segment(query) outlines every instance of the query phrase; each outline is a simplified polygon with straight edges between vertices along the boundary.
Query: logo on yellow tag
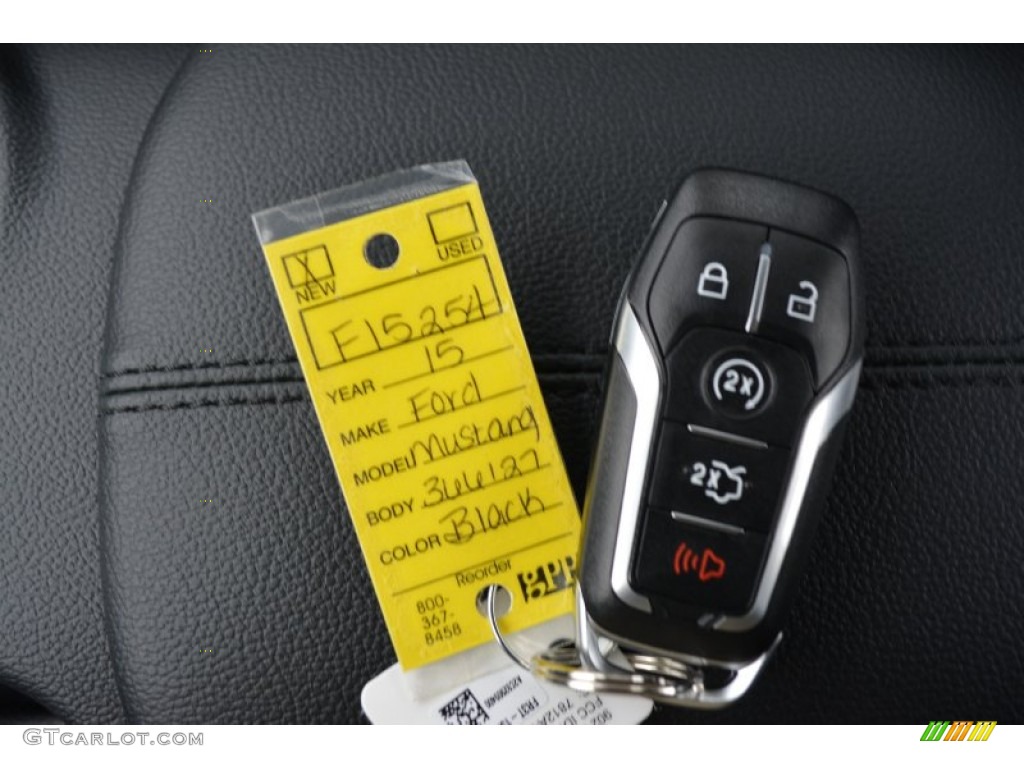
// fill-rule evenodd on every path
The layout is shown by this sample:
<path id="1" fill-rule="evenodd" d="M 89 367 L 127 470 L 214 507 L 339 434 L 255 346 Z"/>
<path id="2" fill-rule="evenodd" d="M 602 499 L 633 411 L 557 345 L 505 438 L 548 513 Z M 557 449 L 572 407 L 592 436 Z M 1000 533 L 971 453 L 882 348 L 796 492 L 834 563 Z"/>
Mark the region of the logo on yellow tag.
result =
<path id="1" fill-rule="evenodd" d="M 570 611 L 580 521 L 476 183 L 468 184 L 266 244 L 263 250 L 400 663 L 408 670 L 491 640 L 489 627 L 477 610 L 477 595 L 486 584 L 499 583 L 513 596 L 513 608 L 503 623 L 512 632 Z M 370 257 L 366 245 L 384 237 L 398 248 L 385 266 Z"/>

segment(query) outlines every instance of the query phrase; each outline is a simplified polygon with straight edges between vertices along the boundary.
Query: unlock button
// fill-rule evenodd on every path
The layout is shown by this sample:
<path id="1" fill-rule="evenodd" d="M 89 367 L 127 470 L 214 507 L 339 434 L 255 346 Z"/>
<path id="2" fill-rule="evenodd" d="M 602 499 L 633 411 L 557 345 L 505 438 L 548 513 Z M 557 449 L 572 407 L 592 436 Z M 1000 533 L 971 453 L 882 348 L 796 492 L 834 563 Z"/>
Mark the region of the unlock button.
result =
<path id="1" fill-rule="evenodd" d="M 770 236 L 772 262 L 760 321 L 757 330 L 758 334 L 782 342 L 799 350 L 811 360 L 816 387 L 825 382 L 845 356 L 850 333 L 850 287 L 846 261 L 839 253 L 805 238 L 773 231 Z"/>
<path id="2" fill-rule="evenodd" d="M 812 281 L 802 280 L 799 284 L 799 292 L 788 295 L 787 314 L 791 318 L 810 323 L 814 323 L 817 309 L 818 291 L 817 287 Z"/>

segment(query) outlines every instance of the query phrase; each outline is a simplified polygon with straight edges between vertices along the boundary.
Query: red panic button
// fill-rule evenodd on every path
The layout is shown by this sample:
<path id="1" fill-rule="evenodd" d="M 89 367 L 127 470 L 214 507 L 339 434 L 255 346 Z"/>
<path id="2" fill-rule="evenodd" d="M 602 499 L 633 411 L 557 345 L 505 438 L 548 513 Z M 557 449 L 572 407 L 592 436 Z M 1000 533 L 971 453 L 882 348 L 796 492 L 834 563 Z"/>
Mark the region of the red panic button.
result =
<path id="1" fill-rule="evenodd" d="M 704 548 L 703 552 L 699 554 L 686 543 L 682 541 L 676 549 L 673 561 L 673 570 L 676 575 L 693 574 L 702 582 L 723 578 L 726 572 L 726 562 L 709 547 Z"/>
<path id="2" fill-rule="evenodd" d="M 740 613 L 749 606 L 761 571 L 767 536 L 756 532 L 728 533 L 703 525 L 693 514 L 687 521 L 672 517 L 672 510 L 648 507 L 644 516 L 640 543 L 632 563 L 631 584 L 643 594 L 715 613 Z"/>

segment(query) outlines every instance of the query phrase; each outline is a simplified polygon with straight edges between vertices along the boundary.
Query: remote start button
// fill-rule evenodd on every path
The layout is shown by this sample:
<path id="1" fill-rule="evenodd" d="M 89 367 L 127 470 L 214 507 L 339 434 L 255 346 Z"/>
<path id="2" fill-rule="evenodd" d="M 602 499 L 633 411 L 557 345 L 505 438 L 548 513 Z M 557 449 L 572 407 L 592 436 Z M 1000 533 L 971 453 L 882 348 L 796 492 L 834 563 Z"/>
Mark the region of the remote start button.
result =
<path id="1" fill-rule="evenodd" d="M 714 407 L 725 415 L 735 418 L 754 415 L 762 410 L 769 402 L 771 393 L 771 375 L 767 367 L 757 356 L 747 352 L 730 352 L 716 358 L 707 368 L 705 385 L 708 398 Z"/>

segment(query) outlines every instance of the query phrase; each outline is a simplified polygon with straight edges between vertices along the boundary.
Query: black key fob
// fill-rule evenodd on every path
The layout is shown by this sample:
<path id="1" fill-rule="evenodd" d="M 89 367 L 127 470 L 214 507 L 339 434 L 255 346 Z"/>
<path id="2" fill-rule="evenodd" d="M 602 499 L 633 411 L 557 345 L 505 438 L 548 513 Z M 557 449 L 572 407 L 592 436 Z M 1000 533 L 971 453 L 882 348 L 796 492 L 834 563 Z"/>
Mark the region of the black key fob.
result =
<path id="1" fill-rule="evenodd" d="M 743 693 L 756 669 L 777 640 L 823 505 L 860 374 L 864 339 L 864 308 L 858 257 L 858 225 L 852 210 L 838 199 L 802 186 L 736 171 L 704 170 L 692 174 L 662 211 L 624 290 L 614 326 L 601 423 L 585 503 L 578 618 L 581 661 L 598 670 L 608 665 L 608 641 L 634 654 L 723 670 L 730 682 L 702 705 L 724 705 Z"/>

